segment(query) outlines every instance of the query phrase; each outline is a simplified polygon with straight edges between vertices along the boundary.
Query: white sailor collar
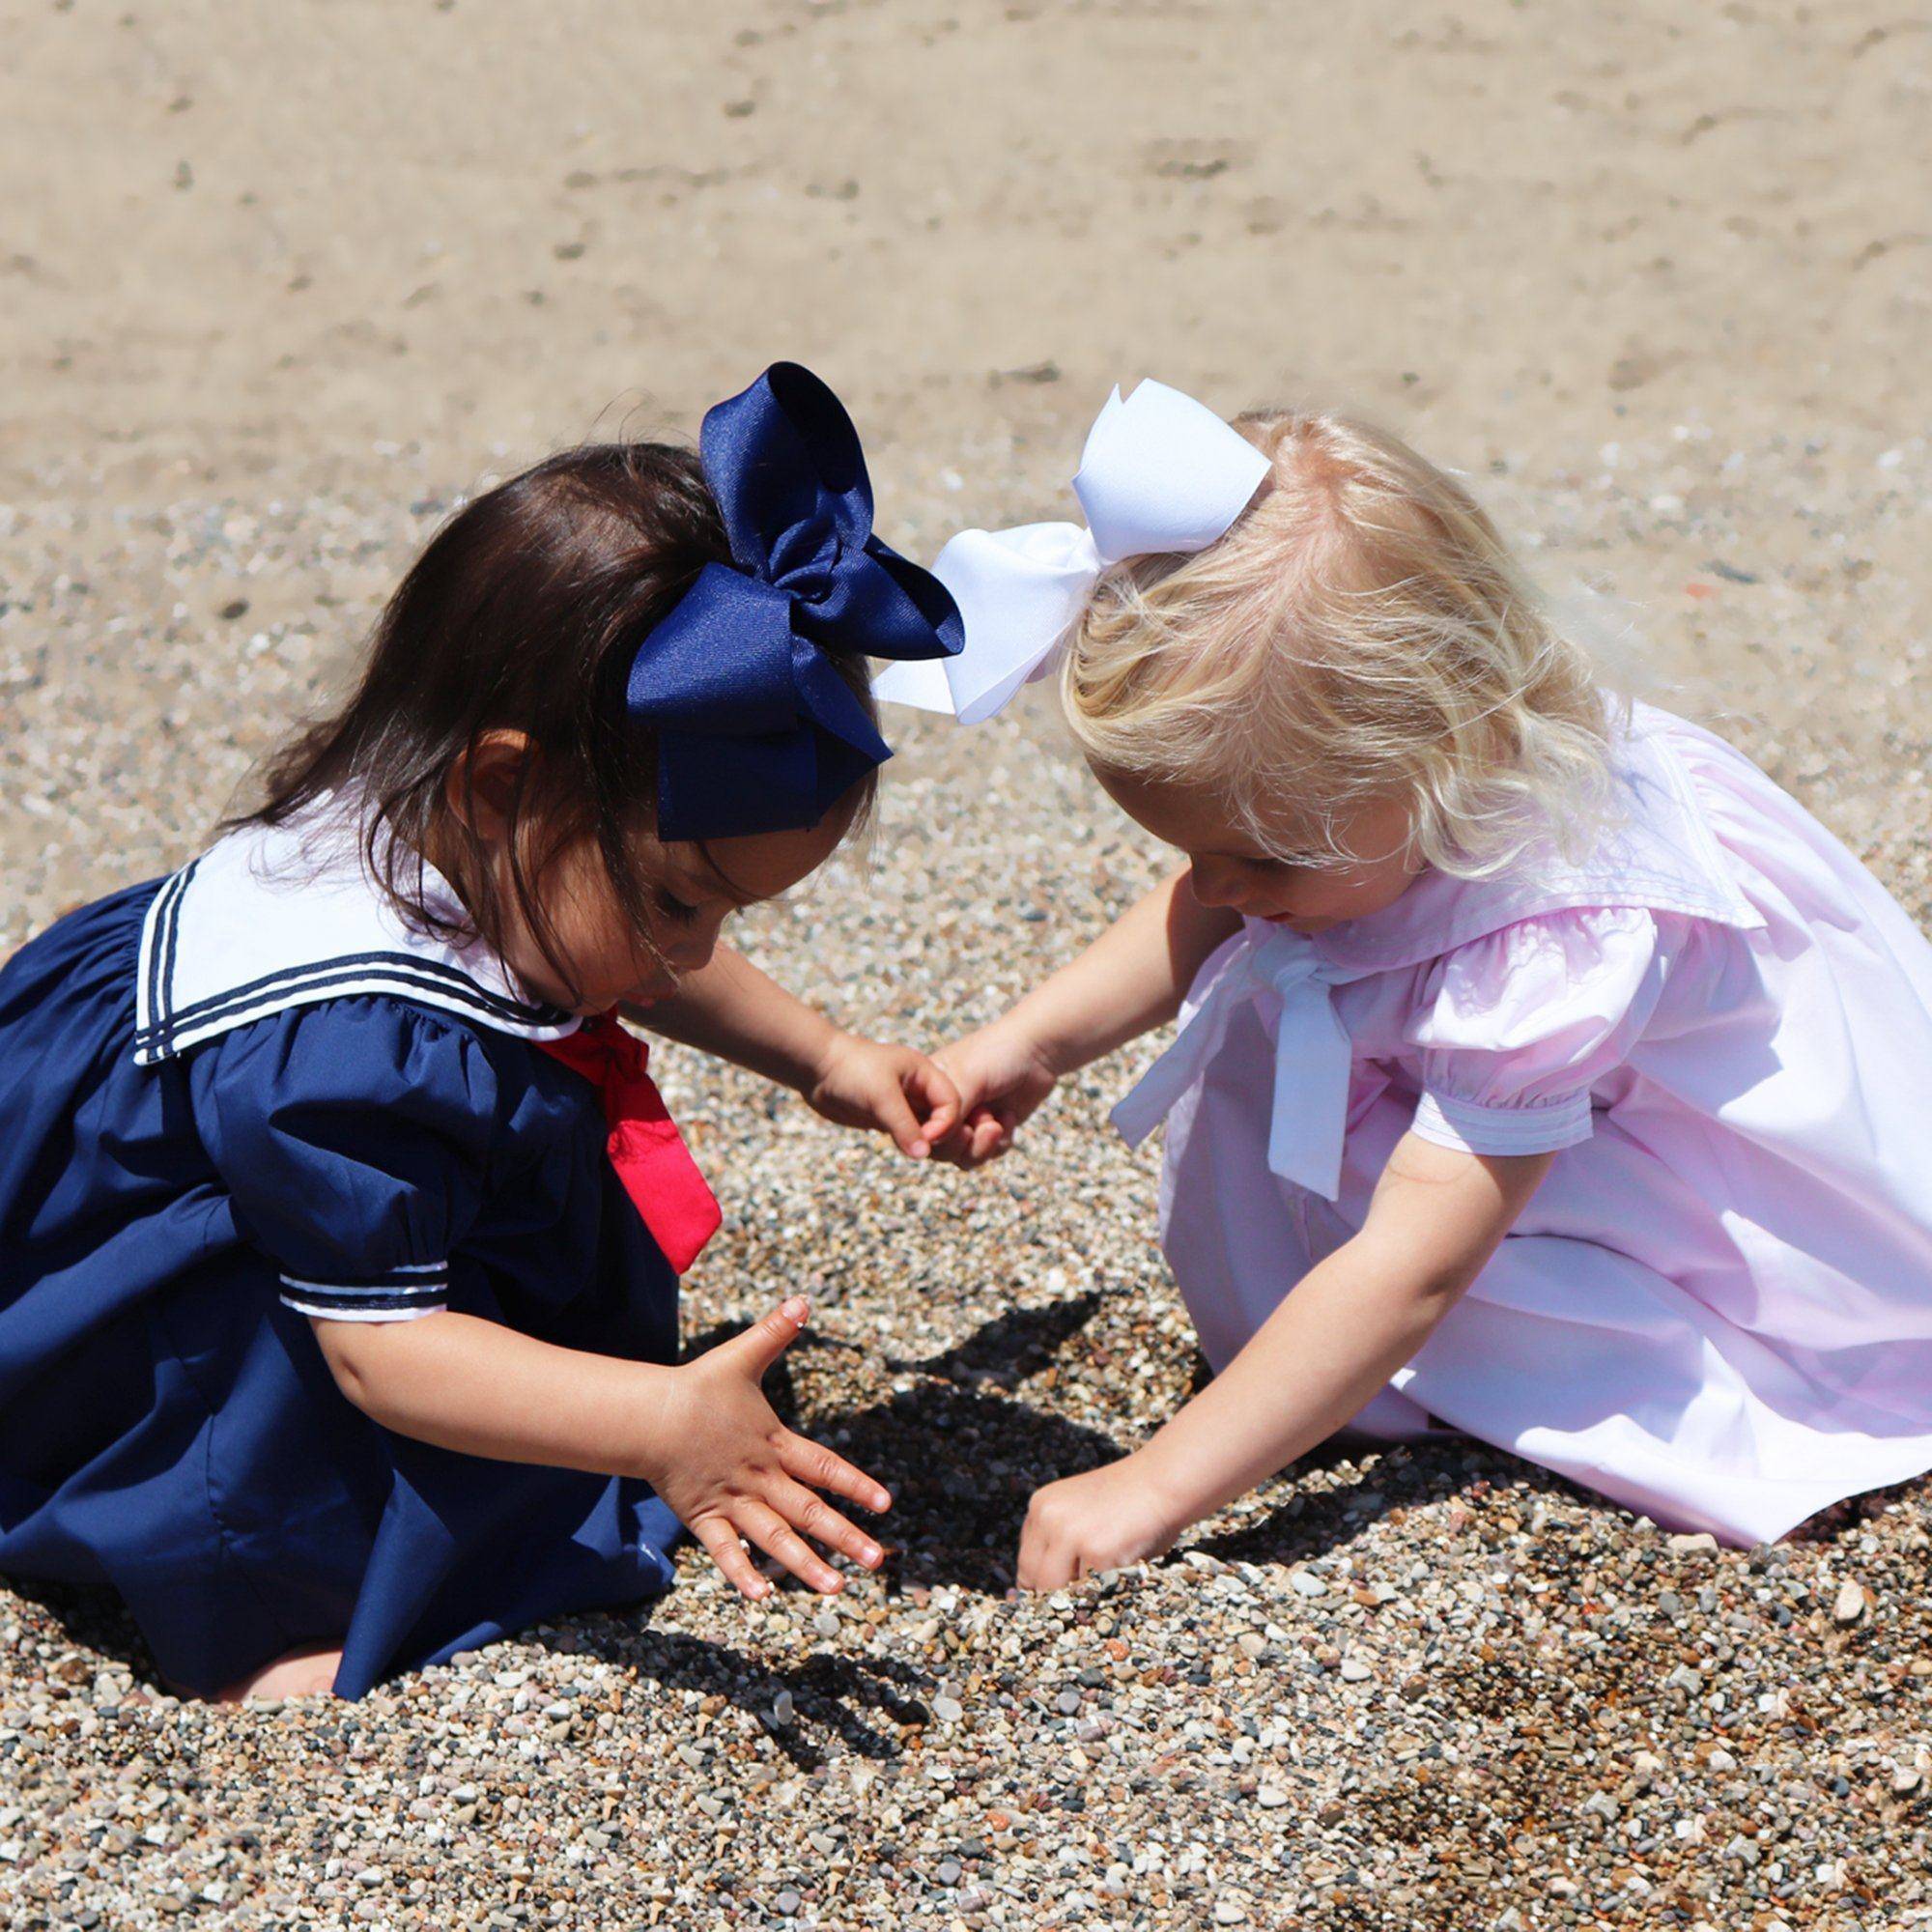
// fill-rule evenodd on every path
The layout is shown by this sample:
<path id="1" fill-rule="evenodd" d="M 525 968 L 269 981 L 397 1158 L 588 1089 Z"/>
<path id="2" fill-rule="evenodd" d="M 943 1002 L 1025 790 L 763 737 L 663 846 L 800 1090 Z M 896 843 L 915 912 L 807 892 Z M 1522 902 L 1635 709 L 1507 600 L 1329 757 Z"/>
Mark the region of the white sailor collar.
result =
<path id="1" fill-rule="evenodd" d="M 162 885 L 144 921 L 139 952 L 134 1057 L 139 1065 L 157 1065 L 228 1031 L 286 1009 L 334 998 L 376 993 L 452 1012 L 490 1029 L 539 1041 L 575 1033 L 582 1021 L 564 1009 L 527 998 L 503 960 L 479 939 L 464 945 L 412 929 L 379 889 L 364 861 L 358 812 L 341 800 L 328 800 L 282 826 L 244 825 L 233 831 Z M 461 918 L 461 905 L 445 880 L 425 865 L 424 895 Z"/>
<path id="2" fill-rule="evenodd" d="M 1666 732 L 1675 720 L 1650 706 L 1636 705 L 1612 744 L 1611 768 L 1622 814 L 1596 850 L 1582 861 L 1567 862 L 1548 854 L 1535 855 L 1497 877 L 1463 879 L 1434 871 L 1423 874 L 1390 907 L 1310 937 L 1306 944 L 1345 979 L 1415 965 L 1535 916 L 1582 908 L 1626 908 L 1680 914 L 1747 930 L 1765 923 L 1736 882 Z"/>

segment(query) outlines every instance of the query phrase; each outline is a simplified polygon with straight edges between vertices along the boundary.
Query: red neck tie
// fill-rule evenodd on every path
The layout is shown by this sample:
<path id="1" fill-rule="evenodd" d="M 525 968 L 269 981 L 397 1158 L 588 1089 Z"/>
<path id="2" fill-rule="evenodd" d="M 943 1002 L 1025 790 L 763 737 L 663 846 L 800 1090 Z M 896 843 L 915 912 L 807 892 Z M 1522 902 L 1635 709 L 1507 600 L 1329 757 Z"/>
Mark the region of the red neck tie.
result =
<path id="1" fill-rule="evenodd" d="M 612 1012 L 585 1021 L 576 1034 L 536 1044 L 599 1089 L 609 1128 L 608 1153 L 626 1191 L 672 1268 L 681 1275 L 688 1269 L 721 1223 L 721 1209 L 647 1072 L 648 1047 L 621 1027 Z"/>

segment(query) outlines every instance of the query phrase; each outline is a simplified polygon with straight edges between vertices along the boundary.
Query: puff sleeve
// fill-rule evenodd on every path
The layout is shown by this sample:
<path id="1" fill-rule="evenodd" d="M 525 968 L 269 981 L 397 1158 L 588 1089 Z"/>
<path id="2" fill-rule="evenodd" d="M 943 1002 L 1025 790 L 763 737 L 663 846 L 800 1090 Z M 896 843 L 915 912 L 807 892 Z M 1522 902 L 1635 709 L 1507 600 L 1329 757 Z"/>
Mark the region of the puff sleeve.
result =
<path id="1" fill-rule="evenodd" d="M 474 1223 L 484 1202 L 499 1112 L 497 1076 L 481 1043 L 466 1029 L 391 999 L 364 996 L 294 1009 L 228 1033 L 196 1055 L 190 1071 L 195 1110 L 205 1146 L 233 1204 L 238 1228 L 276 1267 L 285 1304 L 308 1316 L 350 1321 L 396 1321 L 433 1314 L 445 1305 L 451 1254 Z"/>
<path id="2" fill-rule="evenodd" d="M 1461 1151 L 1498 1155 L 1551 1152 L 1589 1139 L 1592 1131 L 1591 1088 L 1624 1062 L 1654 1011 L 1663 984 L 1664 960 L 1655 917 L 1642 909 L 1586 908 L 1545 914 L 1519 923 L 1446 953 L 1424 974 L 1406 1037 L 1419 1057 L 1422 1092 L 1412 1130 L 1423 1139 Z"/>

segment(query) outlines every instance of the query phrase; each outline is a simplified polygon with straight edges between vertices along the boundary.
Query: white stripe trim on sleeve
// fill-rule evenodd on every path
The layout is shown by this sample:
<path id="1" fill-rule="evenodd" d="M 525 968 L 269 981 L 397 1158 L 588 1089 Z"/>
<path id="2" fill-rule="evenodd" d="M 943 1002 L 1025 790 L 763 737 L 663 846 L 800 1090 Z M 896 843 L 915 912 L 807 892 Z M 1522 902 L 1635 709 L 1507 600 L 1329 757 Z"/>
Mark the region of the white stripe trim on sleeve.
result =
<path id="1" fill-rule="evenodd" d="M 399 1264 L 379 1275 L 356 1282 L 327 1282 L 282 1273 L 282 1298 L 288 1305 L 313 1317 L 333 1316 L 363 1320 L 377 1320 L 421 1312 L 433 1312 L 444 1305 L 449 1283 L 447 1263 Z"/>
<path id="2" fill-rule="evenodd" d="M 334 1305 L 309 1305 L 287 1294 L 280 1297 L 284 1306 L 310 1319 L 348 1322 L 377 1323 L 408 1321 L 444 1311 L 445 1304 L 441 1301 L 380 1310 L 354 1310 Z"/>

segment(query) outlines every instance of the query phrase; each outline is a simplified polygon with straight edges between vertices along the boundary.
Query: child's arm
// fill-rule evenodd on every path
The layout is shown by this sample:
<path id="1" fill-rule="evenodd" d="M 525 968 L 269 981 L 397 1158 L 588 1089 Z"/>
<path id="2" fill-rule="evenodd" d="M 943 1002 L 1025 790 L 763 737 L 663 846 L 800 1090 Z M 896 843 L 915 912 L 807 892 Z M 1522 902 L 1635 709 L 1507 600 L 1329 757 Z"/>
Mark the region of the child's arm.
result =
<path id="1" fill-rule="evenodd" d="M 314 1321 L 324 1354 L 347 1399 L 386 1429 L 468 1455 L 643 1478 L 689 1527 L 733 1584 L 753 1600 L 771 1588 L 740 1545 L 741 1534 L 820 1592 L 838 1592 L 842 1579 L 804 1540 L 806 1535 L 871 1569 L 883 1561 L 879 1546 L 812 1492 L 824 1488 L 876 1512 L 890 1507 L 888 1492 L 842 1458 L 785 1428 L 759 1390 L 762 1377 L 806 1325 L 810 1304 L 795 1296 L 739 1336 L 676 1368 L 558 1348 L 494 1322 L 448 1311 L 402 1322 Z"/>
<path id="2" fill-rule="evenodd" d="M 1484 1266 L 1539 1185 L 1553 1155 L 1483 1156 L 1444 1149 L 1411 1135 L 1400 1142 L 1378 1183 L 1365 1226 L 1352 1239 L 1308 1272 L 1227 1368 L 1139 1450 L 1118 1463 L 1040 1489 L 1031 1503 L 1021 1541 L 1018 1578 L 1023 1588 L 1051 1589 L 1082 1575 L 1157 1555 L 1189 1526 L 1293 1461 L 1348 1422 L 1416 1351 Z"/>
<path id="3" fill-rule="evenodd" d="M 939 1151 L 960 1165 L 973 1166 L 1006 1151 L 1018 1124 L 1041 1103 L 1059 1078 L 1175 1017 L 1194 978 L 1215 950 L 1240 928 L 1240 918 L 1229 909 L 1205 907 L 1193 895 L 1190 871 L 1183 870 L 1144 897 L 1071 963 L 1049 978 L 991 1025 L 942 1050 L 936 1058 L 959 1089 L 962 1123 Z"/>
<path id="4" fill-rule="evenodd" d="M 844 1031 L 781 986 L 734 950 L 720 944 L 706 967 L 683 979 L 674 997 L 629 1012 L 641 1027 L 725 1059 L 798 1092 L 816 1112 L 839 1124 L 881 1129 L 908 1155 L 924 1158 L 934 1143 L 952 1133 L 959 1116 L 951 1078 L 917 1050 L 874 1042 Z"/>

